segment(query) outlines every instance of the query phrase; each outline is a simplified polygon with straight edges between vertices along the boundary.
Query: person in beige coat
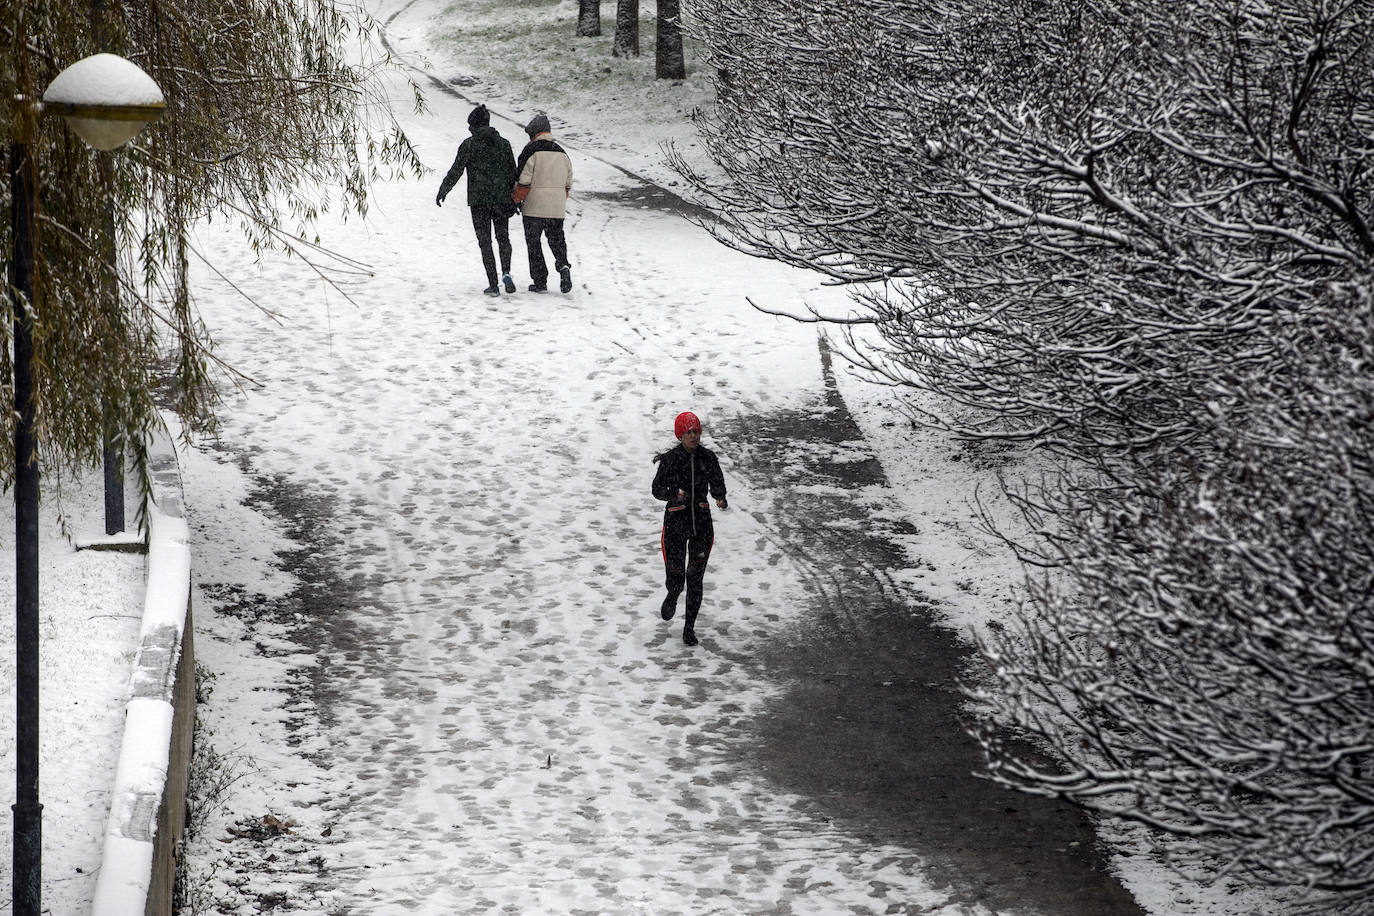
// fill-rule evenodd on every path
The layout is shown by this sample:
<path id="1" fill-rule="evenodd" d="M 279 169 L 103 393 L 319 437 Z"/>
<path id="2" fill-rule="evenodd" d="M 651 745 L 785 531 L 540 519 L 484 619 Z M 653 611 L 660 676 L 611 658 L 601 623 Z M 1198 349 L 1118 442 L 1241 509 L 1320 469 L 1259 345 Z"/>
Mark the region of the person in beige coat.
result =
<path id="1" fill-rule="evenodd" d="M 514 197 L 521 206 L 531 280 L 530 292 L 546 292 L 549 274 L 542 248 L 542 238 L 546 236 L 554 259 L 554 267 L 560 277 L 560 291 L 567 294 L 572 288 L 571 270 L 564 231 L 565 205 L 572 186 L 572 170 L 569 155 L 552 139 L 550 121 L 544 113 L 538 113 L 525 128 L 531 140 L 520 153 L 517 163 L 517 180 Z"/>

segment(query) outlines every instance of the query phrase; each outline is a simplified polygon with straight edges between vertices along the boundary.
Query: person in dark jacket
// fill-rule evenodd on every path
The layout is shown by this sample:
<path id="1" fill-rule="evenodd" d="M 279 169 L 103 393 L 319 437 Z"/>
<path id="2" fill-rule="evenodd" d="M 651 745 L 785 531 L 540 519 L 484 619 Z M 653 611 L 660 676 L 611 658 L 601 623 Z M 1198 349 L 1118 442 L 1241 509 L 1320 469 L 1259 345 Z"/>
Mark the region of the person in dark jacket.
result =
<path id="1" fill-rule="evenodd" d="M 468 176 L 467 201 L 488 281 L 485 294 L 497 297 L 500 293 L 492 240 L 494 234 L 499 253 L 503 282 L 507 293 L 514 293 L 516 288 L 510 273 L 512 252 L 507 222 L 515 210 L 512 200 L 516 174 L 514 154 L 511 145 L 490 124 L 489 112 L 483 103 L 472 111 L 467 119 L 471 135 L 462 142 L 436 196 L 436 204 L 440 206 L 466 170 Z"/>
<path id="2" fill-rule="evenodd" d="M 699 644 L 694 629 L 702 599 L 704 574 L 715 537 L 708 495 L 722 511 L 727 508 L 726 487 L 719 463 L 714 453 L 700 444 L 702 431 L 700 420 L 692 412 L 683 412 L 675 418 L 674 430 L 680 444 L 653 459 L 658 466 L 651 488 L 653 497 L 666 502 L 661 538 L 661 548 L 665 564 L 667 595 L 661 604 L 661 618 L 671 620 L 675 614 L 678 596 L 686 589 L 686 613 L 682 637 L 687 646 Z"/>

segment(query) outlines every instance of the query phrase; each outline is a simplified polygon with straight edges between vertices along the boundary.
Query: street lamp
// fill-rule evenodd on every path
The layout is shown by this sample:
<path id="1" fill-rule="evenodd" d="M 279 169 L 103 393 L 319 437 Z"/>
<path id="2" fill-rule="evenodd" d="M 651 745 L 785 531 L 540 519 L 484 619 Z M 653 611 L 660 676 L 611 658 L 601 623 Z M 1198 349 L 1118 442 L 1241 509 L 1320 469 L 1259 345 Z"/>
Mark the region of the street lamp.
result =
<path id="1" fill-rule="evenodd" d="M 65 117 L 74 131 L 96 149 L 112 149 L 132 138 L 164 109 L 163 95 L 154 81 L 136 65 L 116 55 L 98 54 L 71 65 L 54 79 L 40 104 L 26 98 L 20 98 L 21 116 L 9 152 L 8 167 L 12 201 L 11 219 L 14 244 L 11 279 L 15 293 L 14 340 L 16 575 L 16 798 L 14 816 L 12 911 L 15 916 L 39 916 L 41 908 L 41 805 L 39 801 L 39 535 L 38 520 L 39 488 L 31 362 L 33 350 L 33 243 L 35 172 L 29 146 L 30 134 L 41 114 L 56 113 Z"/>

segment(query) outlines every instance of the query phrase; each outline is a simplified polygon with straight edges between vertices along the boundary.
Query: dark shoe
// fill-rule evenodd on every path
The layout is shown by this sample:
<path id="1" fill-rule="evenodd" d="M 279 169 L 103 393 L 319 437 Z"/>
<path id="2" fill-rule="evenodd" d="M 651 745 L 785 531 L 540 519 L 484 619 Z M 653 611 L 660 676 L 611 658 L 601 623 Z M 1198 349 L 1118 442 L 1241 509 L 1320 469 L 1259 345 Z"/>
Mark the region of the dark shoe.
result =
<path id="1" fill-rule="evenodd" d="M 528 292 L 541 293 L 547 292 L 547 287 L 545 284 L 533 283 L 528 288 Z"/>
<path id="2" fill-rule="evenodd" d="M 662 619 L 666 621 L 670 620 L 674 617 L 676 609 L 676 596 L 670 595 L 663 600 L 660 611 Z"/>
<path id="3" fill-rule="evenodd" d="M 570 267 L 566 267 L 559 270 L 560 278 L 560 291 L 565 294 L 571 291 L 572 287 L 571 271 Z"/>
<path id="4" fill-rule="evenodd" d="M 506 293 L 516 293 L 516 286 L 511 276 L 507 273 L 502 278 Z"/>
<path id="5" fill-rule="evenodd" d="M 483 291 L 485 295 L 491 296 L 495 297 L 501 295 L 498 287 L 493 285 L 487 288 Z"/>
<path id="6" fill-rule="evenodd" d="M 684 629 L 682 636 L 684 644 L 690 647 L 698 645 L 698 640 L 693 629 Z"/>

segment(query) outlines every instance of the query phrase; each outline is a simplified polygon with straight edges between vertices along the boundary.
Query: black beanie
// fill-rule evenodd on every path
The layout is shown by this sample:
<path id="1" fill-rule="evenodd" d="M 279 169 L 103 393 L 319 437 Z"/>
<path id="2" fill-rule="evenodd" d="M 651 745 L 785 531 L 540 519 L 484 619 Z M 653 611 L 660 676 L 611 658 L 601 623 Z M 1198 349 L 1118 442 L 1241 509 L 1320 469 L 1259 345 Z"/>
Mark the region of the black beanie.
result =
<path id="1" fill-rule="evenodd" d="M 468 123 L 471 128 L 475 128 L 488 126 L 490 122 L 490 114 L 484 104 L 480 104 L 468 115 Z"/>

